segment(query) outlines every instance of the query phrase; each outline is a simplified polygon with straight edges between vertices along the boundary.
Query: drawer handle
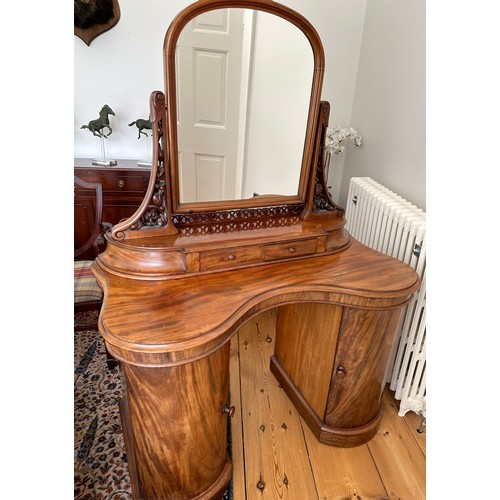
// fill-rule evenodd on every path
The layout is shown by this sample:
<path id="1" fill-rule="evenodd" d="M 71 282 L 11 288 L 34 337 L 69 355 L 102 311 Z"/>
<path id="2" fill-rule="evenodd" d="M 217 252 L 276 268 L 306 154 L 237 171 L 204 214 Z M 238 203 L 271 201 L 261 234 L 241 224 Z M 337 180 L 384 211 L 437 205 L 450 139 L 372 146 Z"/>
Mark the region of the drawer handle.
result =
<path id="1" fill-rule="evenodd" d="M 118 187 L 123 188 L 125 184 L 124 180 L 120 179 L 117 181 Z"/>
<path id="2" fill-rule="evenodd" d="M 339 366 L 336 371 L 336 373 L 337 377 L 342 378 L 344 378 L 346 374 L 346 370 L 343 366 Z"/>
<path id="3" fill-rule="evenodd" d="M 235 412 L 235 407 L 233 406 L 228 407 L 230 406 L 225 405 L 222 409 L 222 412 L 223 414 L 226 413 L 231 417 L 233 417 Z"/>
<path id="4" fill-rule="evenodd" d="M 295 248 L 293 247 L 289 247 L 289 249 L 288 249 L 290 253 L 294 253 L 295 252 Z"/>
<path id="5" fill-rule="evenodd" d="M 228 258 L 230 261 L 235 260 L 236 256 L 235 258 L 235 255 L 231 254 L 228 256 Z"/>

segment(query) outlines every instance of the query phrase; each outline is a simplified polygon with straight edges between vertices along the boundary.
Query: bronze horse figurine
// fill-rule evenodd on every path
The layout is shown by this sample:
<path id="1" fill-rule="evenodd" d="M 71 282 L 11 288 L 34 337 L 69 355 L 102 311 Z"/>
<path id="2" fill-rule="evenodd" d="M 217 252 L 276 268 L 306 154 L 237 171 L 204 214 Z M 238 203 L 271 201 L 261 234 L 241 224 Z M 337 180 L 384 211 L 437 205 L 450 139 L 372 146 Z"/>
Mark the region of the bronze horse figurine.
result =
<path id="1" fill-rule="evenodd" d="M 152 130 L 152 125 L 151 121 L 144 119 L 138 119 L 128 124 L 130 125 L 128 126 L 132 126 L 135 124 L 138 129 L 138 139 L 140 139 L 140 135 L 143 134 L 147 137 L 149 135 L 145 132 L 143 132 L 143 129 Z"/>
<path id="2" fill-rule="evenodd" d="M 91 121 L 86 125 L 82 125 L 80 129 L 89 129 L 93 134 L 95 136 L 106 138 L 112 134 L 112 130 L 110 126 L 109 115 L 115 116 L 114 112 L 106 103 L 102 108 L 99 114 L 99 118 Z M 107 135 L 103 132 L 104 128 L 106 128 L 110 131 Z"/>

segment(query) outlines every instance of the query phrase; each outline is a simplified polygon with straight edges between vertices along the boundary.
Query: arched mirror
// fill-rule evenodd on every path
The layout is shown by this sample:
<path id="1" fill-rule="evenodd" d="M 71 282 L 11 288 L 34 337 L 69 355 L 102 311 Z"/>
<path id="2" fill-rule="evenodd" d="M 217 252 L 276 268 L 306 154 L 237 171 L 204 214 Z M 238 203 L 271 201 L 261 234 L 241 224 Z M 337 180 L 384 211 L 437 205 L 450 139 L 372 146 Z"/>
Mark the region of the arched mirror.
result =
<path id="1" fill-rule="evenodd" d="M 269 0 L 246 1 L 242 0 L 214 1 L 200 0 L 180 13 L 169 29 L 164 46 L 167 89 L 167 109 L 173 208 L 173 213 L 187 213 L 304 202 L 312 160 L 323 68 L 323 50 L 317 32 L 301 15 L 286 7 Z"/>
<path id="2" fill-rule="evenodd" d="M 330 105 L 320 100 L 324 68 L 324 52 L 318 33 L 300 13 L 271 0 L 199 0 L 180 12 L 170 25 L 164 41 L 164 60 L 166 92 L 153 91 L 150 101 L 153 130 L 153 162 L 151 178 L 144 200 L 134 215 L 113 227 L 112 237 L 118 240 L 143 238 L 145 228 L 148 236 L 173 235 L 180 231 L 185 235 L 222 233 L 292 224 L 315 217 L 332 216 L 331 228 L 343 225 L 343 209 L 334 204 L 326 188 L 323 148 Z"/>
<path id="3" fill-rule="evenodd" d="M 179 203 L 201 202 L 250 198 L 257 194 L 298 195 L 299 183 L 313 75 L 313 53 L 308 40 L 298 28 L 284 19 L 262 11 L 232 8 L 210 11 L 197 16 L 184 27 L 178 39 L 176 61 L 179 193 Z"/>

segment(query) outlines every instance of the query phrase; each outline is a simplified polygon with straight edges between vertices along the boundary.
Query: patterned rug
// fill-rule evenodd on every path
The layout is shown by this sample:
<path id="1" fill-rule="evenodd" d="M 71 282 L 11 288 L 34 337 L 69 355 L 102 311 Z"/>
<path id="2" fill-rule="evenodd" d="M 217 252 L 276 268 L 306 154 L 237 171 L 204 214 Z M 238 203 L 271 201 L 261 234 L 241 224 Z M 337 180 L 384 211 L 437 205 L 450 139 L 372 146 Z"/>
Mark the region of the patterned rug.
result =
<path id="1" fill-rule="evenodd" d="M 79 312 L 74 315 L 74 324 L 75 328 L 79 328 L 82 329 L 86 328 L 91 329 L 97 329 L 98 319 L 98 311 L 88 311 L 84 312 Z"/>
<path id="2" fill-rule="evenodd" d="M 75 331 L 74 346 L 74 498 L 80 500 L 118 500 L 133 499 L 132 495 L 126 454 L 120 419 L 118 403 L 122 395 L 122 390 L 118 367 L 111 370 L 107 367 L 104 343 L 95 327 L 96 321 L 95 313 L 75 313 L 75 325 L 81 328 L 89 325 L 89 329 Z M 232 500 L 232 484 L 221 500 Z"/>

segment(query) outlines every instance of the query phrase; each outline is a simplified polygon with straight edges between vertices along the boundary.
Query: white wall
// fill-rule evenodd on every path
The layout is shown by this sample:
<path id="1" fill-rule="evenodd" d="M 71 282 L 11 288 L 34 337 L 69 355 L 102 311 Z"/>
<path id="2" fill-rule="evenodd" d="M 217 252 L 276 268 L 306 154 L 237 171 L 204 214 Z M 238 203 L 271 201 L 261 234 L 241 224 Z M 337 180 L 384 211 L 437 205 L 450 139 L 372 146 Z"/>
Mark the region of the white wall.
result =
<path id="1" fill-rule="evenodd" d="M 80 130 L 81 125 L 97 118 L 102 105 L 108 104 L 117 115 L 109 117 L 114 132 L 106 141 L 106 153 L 108 157 L 127 159 L 146 159 L 148 141 L 143 137 L 137 140 L 137 127 L 128 127 L 129 123 L 138 118 L 148 118 L 150 93 L 155 90 L 165 91 L 163 63 L 163 44 L 165 35 L 169 25 L 177 13 L 192 2 L 188 0 L 151 0 L 140 2 L 133 0 L 120 0 L 121 17 L 117 25 L 107 32 L 94 39 L 89 47 L 75 35 L 74 40 L 74 82 L 75 86 L 74 123 L 74 149 L 75 157 L 89 157 L 100 156 L 100 140 L 87 130 Z"/>
<path id="2" fill-rule="evenodd" d="M 308 19 L 318 32 L 323 44 L 325 55 L 325 69 L 322 98 L 330 102 L 331 106 L 330 123 L 335 125 L 346 126 L 350 125 L 352 107 L 365 13 L 367 0 L 282 0 L 282 3 L 298 11 Z"/>
<path id="3" fill-rule="evenodd" d="M 333 196 L 345 207 L 350 177 L 358 176 L 370 176 L 424 210 L 426 206 L 425 171 L 426 152 L 425 133 L 426 108 L 425 81 L 425 0 L 378 0 L 367 3 L 361 50 L 352 111 L 351 124 L 364 136 L 364 144 L 361 148 L 350 147 L 346 149 L 343 171 L 341 163 L 335 174 L 341 177 L 340 196 Z"/>
<path id="4" fill-rule="evenodd" d="M 109 104 L 117 114 L 111 117 L 112 135 L 106 142 L 107 157 L 139 159 L 145 158 L 148 141 L 143 137 L 138 140 L 136 128 L 127 125 L 137 118 L 147 118 L 150 93 L 154 90 L 164 90 L 163 61 L 163 40 L 169 25 L 176 14 L 191 2 L 190 0 L 150 0 L 143 2 L 120 0 L 121 18 L 115 27 L 98 37 L 88 47 L 78 38 L 74 36 L 74 72 L 75 76 L 74 131 L 74 152 L 76 157 L 93 157 L 100 154 L 100 141 L 87 130 L 81 130 L 80 126 L 98 117 L 98 113 L 103 104 Z M 300 12 L 314 25 L 323 41 L 326 58 L 326 64 L 323 97 L 332 104 L 331 123 L 349 126 L 366 0 L 282 0 L 283 3 Z"/>

